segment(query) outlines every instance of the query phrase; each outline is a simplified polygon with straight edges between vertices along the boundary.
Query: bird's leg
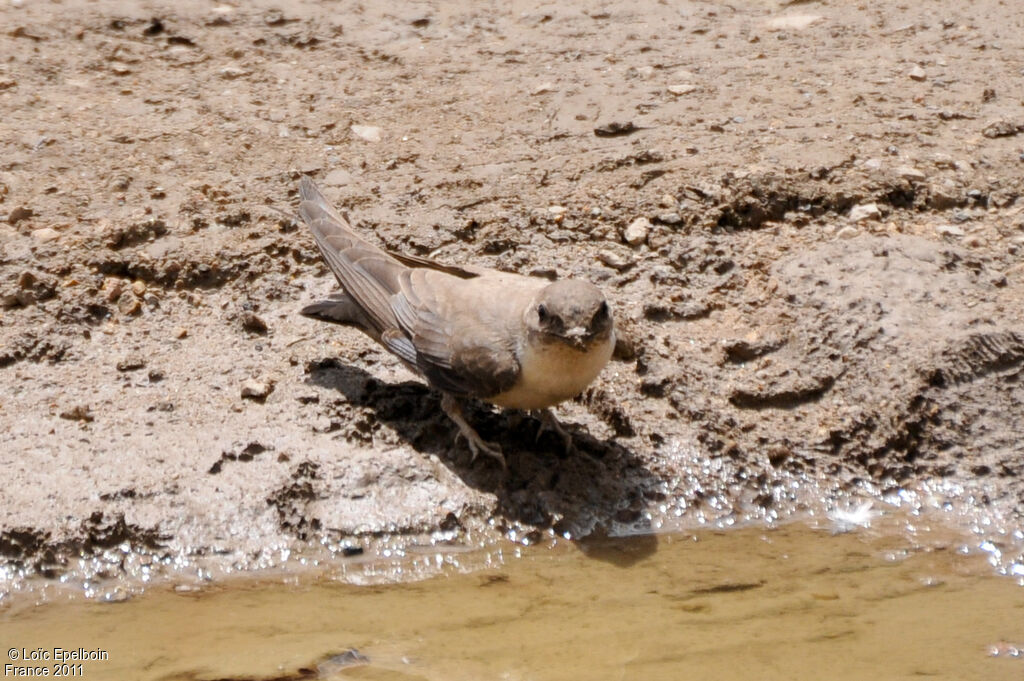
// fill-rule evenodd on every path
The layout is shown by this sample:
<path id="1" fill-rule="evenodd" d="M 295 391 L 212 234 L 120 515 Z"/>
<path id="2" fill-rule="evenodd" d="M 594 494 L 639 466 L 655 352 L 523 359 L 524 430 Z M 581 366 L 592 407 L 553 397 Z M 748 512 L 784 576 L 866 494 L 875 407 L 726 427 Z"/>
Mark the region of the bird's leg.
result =
<path id="1" fill-rule="evenodd" d="M 463 416 L 461 407 L 456 399 L 447 393 L 443 393 L 441 404 L 442 408 L 448 416 L 458 427 L 461 435 L 466 439 L 472 453 L 472 462 L 481 452 L 495 459 L 500 463 L 503 470 L 507 470 L 507 465 L 504 457 L 499 447 L 483 440 L 475 430 L 468 423 Z"/>
<path id="2" fill-rule="evenodd" d="M 538 440 L 545 430 L 549 430 L 559 436 L 563 441 L 566 453 L 570 453 L 574 451 L 573 440 L 572 435 L 564 428 L 550 408 L 538 410 L 533 413 L 541 420 L 542 427 L 538 432 Z"/>

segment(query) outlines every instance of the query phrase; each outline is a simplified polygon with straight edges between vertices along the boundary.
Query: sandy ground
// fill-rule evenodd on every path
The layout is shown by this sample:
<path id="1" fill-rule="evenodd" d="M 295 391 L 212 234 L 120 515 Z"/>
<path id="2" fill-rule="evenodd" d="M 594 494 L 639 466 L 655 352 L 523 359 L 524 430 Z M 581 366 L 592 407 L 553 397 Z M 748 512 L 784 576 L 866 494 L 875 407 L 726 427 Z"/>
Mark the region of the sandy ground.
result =
<path id="1" fill-rule="evenodd" d="M 4 1 L 0 8 L 0 338 L 0 543 L 5 591 L 31 576 L 205 575 L 285 564 L 297 555 L 338 556 L 421 542 L 530 541 L 554 533 L 576 538 L 690 524 L 780 520 L 802 513 L 895 504 L 950 514 L 1019 549 L 1024 508 L 1024 373 L 1024 9 L 1007 2 L 854 3 L 442 2 L 141 3 Z M 296 310 L 335 287 L 305 228 L 292 220 L 299 178 L 311 174 L 363 231 L 389 248 L 544 276 L 583 276 L 605 289 L 626 342 L 590 392 L 559 410 L 582 453 L 571 457 L 530 418 L 475 405 L 469 413 L 484 437 L 502 444 L 512 464 L 506 478 L 487 460 L 472 462 L 431 392 L 360 334 L 303 319 Z"/>

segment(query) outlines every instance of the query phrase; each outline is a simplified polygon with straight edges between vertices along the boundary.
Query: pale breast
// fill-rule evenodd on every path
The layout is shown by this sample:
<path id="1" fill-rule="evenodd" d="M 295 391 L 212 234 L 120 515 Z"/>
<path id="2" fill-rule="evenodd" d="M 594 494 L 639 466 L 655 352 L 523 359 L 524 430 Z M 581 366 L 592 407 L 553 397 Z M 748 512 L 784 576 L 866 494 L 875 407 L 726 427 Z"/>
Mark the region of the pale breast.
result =
<path id="1" fill-rule="evenodd" d="M 596 343 L 586 352 L 580 352 L 560 343 L 527 346 L 520 357 L 521 376 L 515 387 L 486 400 L 502 407 L 529 410 L 546 408 L 576 396 L 584 390 L 598 375 L 610 359 L 614 346 L 614 335 L 603 342 Z"/>

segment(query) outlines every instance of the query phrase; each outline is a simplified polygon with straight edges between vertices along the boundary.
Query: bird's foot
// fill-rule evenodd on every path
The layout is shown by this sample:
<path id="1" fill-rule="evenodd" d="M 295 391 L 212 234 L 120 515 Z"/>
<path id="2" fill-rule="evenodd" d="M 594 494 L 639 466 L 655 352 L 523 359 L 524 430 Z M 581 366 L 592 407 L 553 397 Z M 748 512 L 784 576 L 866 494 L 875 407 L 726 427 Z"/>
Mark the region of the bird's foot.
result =
<path id="1" fill-rule="evenodd" d="M 550 408 L 538 410 L 534 413 L 541 420 L 541 427 L 537 434 L 537 441 L 545 431 L 550 431 L 554 433 L 562 439 L 566 454 L 570 454 L 575 451 L 575 447 L 573 443 L 573 437 L 558 420 Z"/>
<path id="2" fill-rule="evenodd" d="M 501 449 L 495 444 L 486 442 L 479 435 L 468 423 L 463 416 L 461 407 L 455 398 L 444 393 L 441 403 L 442 408 L 459 429 L 459 435 L 465 439 L 471 451 L 471 462 L 475 460 L 480 453 L 484 454 L 498 461 L 503 471 L 507 471 L 507 464 Z"/>

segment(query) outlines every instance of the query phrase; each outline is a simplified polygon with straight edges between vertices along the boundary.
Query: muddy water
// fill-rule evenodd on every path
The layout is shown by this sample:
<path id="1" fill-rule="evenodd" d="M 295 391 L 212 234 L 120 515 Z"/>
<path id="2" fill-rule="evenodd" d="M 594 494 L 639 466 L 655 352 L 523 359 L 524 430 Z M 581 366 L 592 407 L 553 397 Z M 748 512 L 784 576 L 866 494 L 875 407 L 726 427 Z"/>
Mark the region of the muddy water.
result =
<path id="1" fill-rule="evenodd" d="M 906 535 L 866 530 L 839 535 L 797 524 L 772 530 L 752 529 L 614 540 L 590 544 L 418 557 L 448 565 L 445 575 L 411 583 L 357 587 L 326 575 L 292 582 L 244 582 L 197 592 L 158 590 L 116 605 L 75 600 L 8 607 L 0 617 L 1 647 L 52 652 L 53 648 L 100 650 L 108 659 L 83 663 L 80 676 L 89 679 L 568 679 L 911 679 L 1024 679 L 1024 658 L 1015 654 L 1024 641 L 1024 589 L 1012 579 L 995 577 L 981 556 L 961 554 L 954 542 L 933 539 L 909 542 Z"/>

